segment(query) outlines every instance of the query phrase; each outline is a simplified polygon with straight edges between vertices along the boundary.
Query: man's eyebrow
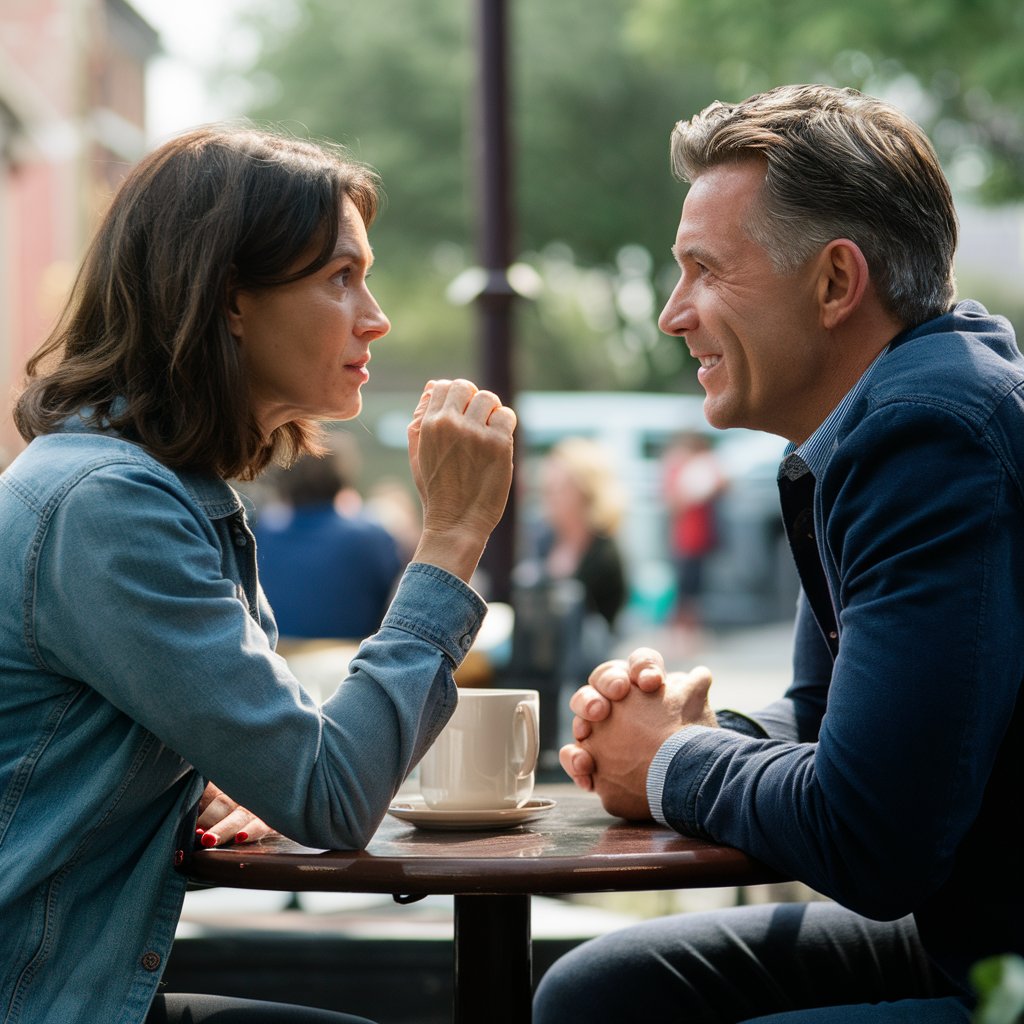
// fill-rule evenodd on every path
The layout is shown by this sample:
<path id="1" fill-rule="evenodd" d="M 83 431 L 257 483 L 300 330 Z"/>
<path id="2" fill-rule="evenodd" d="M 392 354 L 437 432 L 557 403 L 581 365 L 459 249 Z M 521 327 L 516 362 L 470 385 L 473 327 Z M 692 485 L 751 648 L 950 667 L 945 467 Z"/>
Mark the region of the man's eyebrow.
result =
<path id="1" fill-rule="evenodd" d="M 715 265 L 718 263 L 712 254 L 702 246 L 698 245 L 689 245 L 681 246 L 675 243 L 671 248 L 671 252 L 677 263 L 681 265 L 686 257 L 702 264 Z"/>

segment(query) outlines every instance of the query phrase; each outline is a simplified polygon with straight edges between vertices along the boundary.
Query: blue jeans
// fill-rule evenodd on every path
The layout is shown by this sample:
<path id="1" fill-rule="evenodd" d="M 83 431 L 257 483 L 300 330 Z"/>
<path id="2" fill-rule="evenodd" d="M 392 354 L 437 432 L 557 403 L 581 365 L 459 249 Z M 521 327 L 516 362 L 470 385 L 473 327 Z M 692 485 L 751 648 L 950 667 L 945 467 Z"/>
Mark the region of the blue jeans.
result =
<path id="1" fill-rule="evenodd" d="M 559 960 L 542 979 L 536 993 L 534 1024 L 617 1024 L 642 1019 L 663 1024 L 683 1022 L 691 1024 L 829 1024 L 967 1024 L 971 1014 L 949 985 L 937 977 L 920 945 L 912 918 L 887 923 L 867 920 L 830 902 L 801 904 L 759 905 L 675 916 L 643 923 L 583 944 Z"/>

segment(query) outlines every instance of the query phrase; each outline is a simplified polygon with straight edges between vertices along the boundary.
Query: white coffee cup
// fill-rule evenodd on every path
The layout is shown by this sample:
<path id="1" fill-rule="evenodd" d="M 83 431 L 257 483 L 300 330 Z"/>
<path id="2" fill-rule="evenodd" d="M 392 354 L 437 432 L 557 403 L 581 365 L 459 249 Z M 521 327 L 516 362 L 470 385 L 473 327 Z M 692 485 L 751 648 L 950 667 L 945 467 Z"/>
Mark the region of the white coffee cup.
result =
<path id="1" fill-rule="evenodd" d="M 420 789 L 426 804 L 435 810 L 480 810 L 522 807 L 532 796 L 539 746 L 539 694 L 536 690 L 460 688 L 457 707 L 451 719 L 425 754 L 420 767 Z"/>

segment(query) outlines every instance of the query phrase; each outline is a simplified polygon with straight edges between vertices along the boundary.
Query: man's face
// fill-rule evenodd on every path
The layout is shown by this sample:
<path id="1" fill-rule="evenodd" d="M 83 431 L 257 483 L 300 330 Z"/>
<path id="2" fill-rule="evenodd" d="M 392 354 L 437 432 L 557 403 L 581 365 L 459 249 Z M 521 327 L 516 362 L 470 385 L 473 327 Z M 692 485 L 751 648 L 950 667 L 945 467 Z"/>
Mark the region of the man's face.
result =
<path id="1" fill-rule="evenodd" d="M 766 168 L 759 159 L 712 168 L 696 178 L 686 197 L 673 251 L 682 274 L 658 321 L 663 332 L 684 338 L 690 353 L 702 363 L 697 378 L 706 391 L 704 410 L 708 422 L 719 428 L 741 426 L 778 434 L 796 442 L 805 440 L 829 411 L 821 403 L 831 392 L 827 338 L 820 325 L 814 260 L 790 273 L 776 273 L 766 252 L 744 230 L 752 203 L 757 203 Z"/>

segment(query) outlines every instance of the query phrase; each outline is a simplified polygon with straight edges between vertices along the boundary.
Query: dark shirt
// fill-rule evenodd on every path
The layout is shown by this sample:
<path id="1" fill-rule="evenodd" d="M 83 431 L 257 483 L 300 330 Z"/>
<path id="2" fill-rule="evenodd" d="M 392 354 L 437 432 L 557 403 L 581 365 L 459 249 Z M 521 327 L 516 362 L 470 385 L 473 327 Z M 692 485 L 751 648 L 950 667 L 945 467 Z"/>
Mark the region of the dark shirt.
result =
<path id="1" fill-rule="evenodd" d="M 573 576 L 584 585 L 587 611 L 599 613 L 612 627 L 626 600 L 627 588 L 621 556 L 614 540 L 606 536 L 596 536 L 582 557 Z"/>
<path id="2" fill-rule="evenodd" d="M 402 567 L 395 540 L 378 524 L 361 517 L 343 517 L 329 504 L 296 508 L 283 523 L 266 516 L 255 527 L 259 575 L 282 636 L 302 638 L 362 638 L 377 632 Z"/>

